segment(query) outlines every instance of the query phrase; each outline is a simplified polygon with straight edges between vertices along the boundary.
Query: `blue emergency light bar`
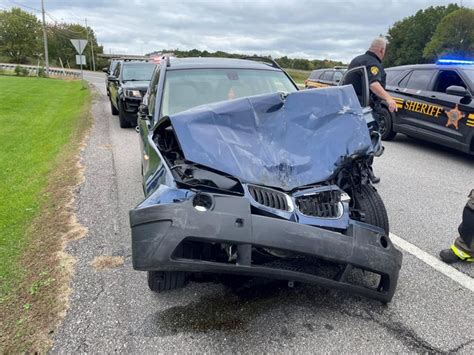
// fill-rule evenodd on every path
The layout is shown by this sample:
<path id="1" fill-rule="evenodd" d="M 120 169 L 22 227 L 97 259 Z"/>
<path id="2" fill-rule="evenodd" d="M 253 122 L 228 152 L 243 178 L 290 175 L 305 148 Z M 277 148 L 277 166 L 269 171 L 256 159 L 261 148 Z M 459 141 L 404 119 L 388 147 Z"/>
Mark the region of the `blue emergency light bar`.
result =
<path id="1" fill-rule="evenodd" d="M 451 64 L 468 65 L 474 65 L 474 60 L 453 59 L 439 59 L 437 62 L 437 64 Z"/>

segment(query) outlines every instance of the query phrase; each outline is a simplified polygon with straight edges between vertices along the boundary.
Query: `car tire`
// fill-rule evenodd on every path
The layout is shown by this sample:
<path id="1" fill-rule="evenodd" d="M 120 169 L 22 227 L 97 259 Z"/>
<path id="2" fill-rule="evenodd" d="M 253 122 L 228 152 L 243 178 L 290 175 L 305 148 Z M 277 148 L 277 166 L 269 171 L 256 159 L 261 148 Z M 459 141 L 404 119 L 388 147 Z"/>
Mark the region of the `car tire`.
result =
<path id="1" fill-rule="evenodd" d="M 387 108 L 383 107 L 380 114 L 379 121 L 379 126 L 381 137 L 382 140 L 389 141 L 393 139 L 396 135 L 397 134 L 393 129 L 393 118 L 392 114 Z"/>
<path id="2" fill-rule="evenodd" d="M 127 120 L 125 111 L 121 100 L 118 100 L 117 104 L 118 108 L 118 112 L 120 125 L 121 128 L 127 128 L 131 127 L 130 122 Z"/>
<path id="3" fill-rule="evenodd" d="M 188 273 L 179 271 L 148 271 L 148 285 L 151 291 L 159 293 L 176 289 L 184 287 L 187 283 L 188 279 Z"/>
<path id="4" fill-rule="evenodd" d="M 354 200 L 355 208 L 359 210 L 363 214 L 363 218 L 361 218 L 361 221 L 384 229 L 388 236 L 389 230 L 389 221 L 387 212 L 383 201 L 377 191 L 373 186 L 369 185 L 363 185 L 360 191 L 355 193 Z"/>
<path id="5" fill-rule="evenodd" d="M 110 102 L 111 110 L 112 115 L 118 115 L 119 113 L 119 112 L 115 107 L 112 102 Z"/>

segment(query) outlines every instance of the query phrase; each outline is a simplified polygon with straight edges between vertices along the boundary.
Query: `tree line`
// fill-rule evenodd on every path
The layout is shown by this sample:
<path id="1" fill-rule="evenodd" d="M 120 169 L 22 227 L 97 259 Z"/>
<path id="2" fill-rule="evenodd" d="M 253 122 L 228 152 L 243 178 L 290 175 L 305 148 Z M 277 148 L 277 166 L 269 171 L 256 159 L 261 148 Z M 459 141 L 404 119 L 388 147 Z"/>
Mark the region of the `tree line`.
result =
<path id="1" fill-rule="evenodd" d="M 0 58 L 13 63 L 26 64 L 38 64 L 43 65 L 44 61 L 43 33 L 41 23 L 35 15 L 18 8 L 12 8 L 9 10 L 4 10 L 0 11 Z M 97 54 L 103 53 L 103 47 L 99 44 L 92 28 L 76 23 L 62 23 L 57 22 L 46 24 L 49 57 L 50 65 L 58 67 L 62 65 L 67 68 L 77 68 L 76 61 L 76 51 L 69 39 L 88 39 L 89 41 L 84 50 L 87 62 L 85 68 L 92 68 L 91 51 L 91 45 L 93 45 L 94 57 L 96 64 L 96 68 L 106 65 L 105 59 L 97 58 Z"/>
<path id="2" fill-rule="evenodd" d="M 460 7 L 456 4 L 450 4 L 446 6 L 432 6 L 418 11 L 413 15 L 396 22 L 390 27 L 386 36 L 389 42 L 387 53 L 384 59 L 385 67 L 408 64 L 430 63 L 441 57 L 452 56 L 474 59 L 474 10 Z M 25 63 L 34 64 L 44 62 L 43 51 L 42 27 L 37 17 L 19 8 L 12 8 L 8 10 L 0 10 L 0 61 L 5 60 L 16 63 Z M 70 39 L 89 39 L 89 43 L 85 49 L 88 60 L 86 67 L 90 68 L 90 43 L 94 46 L 96 69 L 106 65 L 106 60 L 97 58 L 97 54 L 103 53 L 103 47 L 99 44 L 92 28 L 76 23 L 56 23 L 47 25 L 47 31 L 49 55 L 51 65 L 70 67 L 76 67 L 75 60 L 76 51 L 70 43 Z M 342 65 L 342 61 L 313 59 L 291 58 L 285 56 L 278 58 L 274 58 L 279 65 L 285 68 L 304 70 L 311 70 Z M 204 50 L 193 49 L 188 51 L 173 49 L 160 52 L 171 52 L 180 57 L 210 57 L 208 56 L 242 58 L 248 55 L 229 53 L 221 51 L 211 52 Z"/>
<path id="3" fill-rule="evenodd" d="M 197 49 L 188 50 L 170 49 L 163 49 L 163 50 L 150 53 L 146 55 L 153 55 L 161 53 L 171 53 L 178 57 L 217 57 L 238 58 L 240 59 L 255 56 L 265 57 L 276 61 L 281 67 L 290 69 L 309 70 L 339 66 L 343 66 L 344 62 L 325 59 L 323 60 L 314 59 L 312 60 L 296 58 L 289 58 L 286 56 L 274 58 L 270 56 L 255 54 L 251 55 L 247 54 L 231 53 L 220 51 L 210 52 L 206 50 L 201 51 Z"/>
<path id="4" fill-rule="evenodd" d="M 413 15 L 396 22 L 388 31 L 387 38 L 389 42 L 387 53 L 383 62 L 386 67 L 409 64 L 433 63 L 436 59 L 444 57 L 470 58 L 474 60 L 474 9 L 462 8 L 455 4 L 450 4 L 446 6 L 432 6 L 418 11 Z"/>

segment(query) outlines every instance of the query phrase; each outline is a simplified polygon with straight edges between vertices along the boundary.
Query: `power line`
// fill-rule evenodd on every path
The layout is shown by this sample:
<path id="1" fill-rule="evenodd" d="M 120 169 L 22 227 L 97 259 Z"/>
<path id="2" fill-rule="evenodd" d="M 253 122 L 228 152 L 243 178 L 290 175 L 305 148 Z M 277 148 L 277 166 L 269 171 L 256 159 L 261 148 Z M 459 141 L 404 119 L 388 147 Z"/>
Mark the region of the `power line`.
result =
<path id="1" fill-rule="evenodd" d="M 16 2 L 12 0 L 10 0 L 10 2 L 16 5 L 24 7 L 37 12 L 42 12 L 42 10 L 31 7 L 20 3 Z"/>

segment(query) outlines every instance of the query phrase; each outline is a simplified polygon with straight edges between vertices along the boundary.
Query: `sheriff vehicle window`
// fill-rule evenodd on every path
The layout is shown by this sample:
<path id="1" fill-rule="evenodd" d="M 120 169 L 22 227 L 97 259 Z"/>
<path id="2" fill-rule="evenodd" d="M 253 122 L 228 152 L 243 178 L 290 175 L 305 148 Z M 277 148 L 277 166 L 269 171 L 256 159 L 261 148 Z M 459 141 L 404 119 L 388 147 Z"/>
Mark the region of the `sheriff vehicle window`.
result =
<path id="1" fill-rule="evenodd" d="M 457 72 L 452 70 L 443 70 L 439 72 L 439 73 L 436 80 L 433 91 L 441 92 L 444 93 L 448 87 L 453 85 L 462 87 L 467 88 L 467 87 Z"/>
<path id="2" fill-rule="evenodd" d="M 471 88 L 473 88 L 474 86 L 474 69 L 466 69 L 462 72 L 466 74 L 466 75 L 469 79 L 471 83 Z"/>
<path id="3" fill-rule="evenodd" d="M 331 71 L 325 71 L 321 77 L 320 80 L 330 81 L 332 80 L 333 72 Z"/>
<path id="4" fill-rule="evenodd" d="M 339 71 L 335 71 L 337 72 L 334 72 L 334 76 L 333 80 L 337 82 L 338 82 L 342 79 L 343 75 L 343 73 Z"/>
<path id="5" fill-rule="evenodd" d="M 396 85 L 399 78 L 403 70 L 386 70 L 387 77 L 386 80 L 387 85 Z"/>
<path id="6" fill-rule="evenodd" d="M 414 70 L 411 74 L 406 85 L 406 88 L 417 90 L 427 90 L 430 82 L 433 75 L 433 70 Z"/>
<path id="7" fill-rule="evenodd" d="M 313 80 L 315 80 L 319 78 L 321 74 L 321 72 L 319 71 L 314 71 L 310 74 L 310 78 L 308 79 Z"/>

